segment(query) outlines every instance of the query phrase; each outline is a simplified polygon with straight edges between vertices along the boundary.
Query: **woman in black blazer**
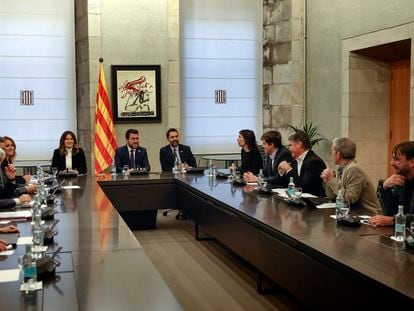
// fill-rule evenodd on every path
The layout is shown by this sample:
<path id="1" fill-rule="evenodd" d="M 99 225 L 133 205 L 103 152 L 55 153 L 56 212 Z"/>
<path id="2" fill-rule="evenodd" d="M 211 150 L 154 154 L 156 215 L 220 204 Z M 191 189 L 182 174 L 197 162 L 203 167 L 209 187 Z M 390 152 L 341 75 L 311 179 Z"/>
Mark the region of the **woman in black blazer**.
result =
<path id="1" fill-rule="evenodd" d="M 59 148 L 54 150 L 52 161 L 52 167 L 57 167 L 59 172 L 68 169 L 74 170 L 81 174 L 85 174 L 87 171 L 86 161 L 84 153 L 82 149 L 78 146 L 77 141 L 75 134 L 71 131 L 66 131 L 61 135 L 60 141 Z"/>
<path id="2" fill-rule="evenodd" d="M 263 168 L 263 160 L 257 145 L 255 135 L 253 131 L 248 129 L 244 129 L 239 132 L 238 140 L 237 138 L 238 145 L 241 147 L 241 161 L 240 172 L 242 176 L 245 172 L 250 172 L 254 174 L 258 174 L 259 170 Z"/>

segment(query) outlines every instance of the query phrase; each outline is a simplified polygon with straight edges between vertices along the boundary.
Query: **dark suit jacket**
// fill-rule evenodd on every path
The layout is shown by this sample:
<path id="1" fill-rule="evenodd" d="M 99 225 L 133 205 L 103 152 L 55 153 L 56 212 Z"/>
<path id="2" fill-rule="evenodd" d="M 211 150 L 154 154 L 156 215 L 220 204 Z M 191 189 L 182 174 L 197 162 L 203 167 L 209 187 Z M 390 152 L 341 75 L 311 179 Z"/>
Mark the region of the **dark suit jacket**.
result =
<path id="1" fill-rule="evenodd" d="M 297 167 L 297 163 L 295 159 L 291 164 L 292 170 L 285 174 L 285 181 L 288 182 L 290 177 L 293 177 L 296 186 L 302 187 L 302 191 L 308 193 L 321 197 L 325 197 L 325 193 L 322 179 L 320 176 L 322 172 L 326 167 L 324 161 L 320 158 L 310 149 L 303 162 L 301 167 L 300 176 L 298 174 Z"/>
<path id="2" fill-rule="evenodd" d="M 0 210 L 3 209 L 11 209 L 16 206 L 16 202 L 12 199 L 0 199 Z"/>
<path id="3" fill-rule="evenodd" d="M 3 169 L 0 168 L 0 175 L 1 173 L 0 180 L 0 199 L 7 199 L 11 198 L 14 194 L 15 189 L 16 191 L 17 186 L 18 185 L 14 182 L 8 179 L 6 175 L 3 170 Z"/>
<path id="4" fill-rule="evenodd" d="M 121 172 L 123 168 L 124 164 L 129 166 L 129 154 L 127 145 L 123 146 L 118 148 L 117 147 L 115 156 L 116 170 L 117 172 Z M 144 168 L 148 171 L 150 171 L 150 167 L 149 163 L 146 149 L 143 147 L 138 147 L 135 152 L 135 167 L 138 168 Z"/>
<path id="5" fill-rule="evenodd" d="M 406 224 L 408 227 L 413 220 L 414 222 L 414 180 L 406 180 L 403 186 L 396 186 L 392 188 L 385 190 L 380 191 L 380 195 L 382 203 L 383 210 L 383 214 L 387 216 L 393 216 L 398 213 L 398 205 L 404 205 L 404 213 L 406 217 Z"/>
<path id="6" fill-rule="evenodd" d="M 85 156 L 83 151 L 80 147 L 78 153 L 74 154 L 72 149 L 72 169 L 77 170 L 79 174 L 84 174 L 87 172 L 87 168 Z M 62 171 L 66 170 L 66 164 L 65 155 L 61 155 L 59 149 L 55 149 L 53 154 L 52 163 L 51 167 L 57 167 L 58 171 Z"/>
<path id="7" fill-rule="evenodd" d="M 272 161 L 271 160 L 269 156 L 266 157 L 266 161 L 264 169 L 265 182 L 266 181 L 271 184 L 274 185 L 282 187 L 287 187 L 288 182 L 286 182 L 285 178 L 279 175 L 278 171 L 278 167 L 279 165 L 282 161 L 286 161 L 289 163 L 293 162 L 292 161 L 292 157 L 291 153 L 285 146 L 281 146 L 277 151 L 274 160 L 272 168 L 272 172 L 270 176 L 269 175 L 266 169 L 268 161 Z"/>
<path id="8" fill-rule="evenodd" d="M 172 151 L 170 145 L 166 145 L 160 149 L 160 155 L 159 155 L 161 167 L 163 172 L 167 172 L 167 171 L 171 172 L 174 165 L 175 159 Z M 190 166 L 193 167 L 197 167 L 196 160 L 194 156 L 191 151 L 190 147 L 185 145 L 179 144 L 178 146 L 179 154 L 181 161 L 186 163 Z"/>

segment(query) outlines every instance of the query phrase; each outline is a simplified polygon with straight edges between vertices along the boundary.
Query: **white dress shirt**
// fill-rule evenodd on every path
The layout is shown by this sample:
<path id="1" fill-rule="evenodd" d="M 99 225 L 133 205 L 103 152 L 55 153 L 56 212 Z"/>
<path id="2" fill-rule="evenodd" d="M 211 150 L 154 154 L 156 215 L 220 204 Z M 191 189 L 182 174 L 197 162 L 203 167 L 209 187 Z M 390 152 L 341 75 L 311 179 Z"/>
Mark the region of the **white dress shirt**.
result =
<path id="1" fill-rule="evenodd" d="M 308 150 L 304 152 L 296 159 L 297 163 L 297 166 L 298 176 L 300 176 L 300 173 L 301 169 L 304 159 L 309 151 L 310 150 Z"/>
<path id="2" fill-rule="evenodd" d="M 65 159 L 66 168 L 71 169 L 72 169 L 72 148 L 68 149 L 66 147 L 66 151 L 67 153 Z"/>

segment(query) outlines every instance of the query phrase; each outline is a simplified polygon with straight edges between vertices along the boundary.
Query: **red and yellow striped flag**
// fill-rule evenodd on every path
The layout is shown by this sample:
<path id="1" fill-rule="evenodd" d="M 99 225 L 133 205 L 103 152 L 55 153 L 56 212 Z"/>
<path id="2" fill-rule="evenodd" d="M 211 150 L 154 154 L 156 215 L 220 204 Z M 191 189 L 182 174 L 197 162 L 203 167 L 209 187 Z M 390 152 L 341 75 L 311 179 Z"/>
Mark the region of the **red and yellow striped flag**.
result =
<path id="1" fill-rule="evenodd" d="M 102 173 L 105 169 L 109 167 L 112 163 L 117 145 L 116 142 L 116 135 L 113 123 L 113 116 L 110 105 L 106 84 L 102 62 L 99 65 L 99 76 L 96 100 L 95 139 L 94 149 L 95 157 L 95 173 L 98 174 Z"/>

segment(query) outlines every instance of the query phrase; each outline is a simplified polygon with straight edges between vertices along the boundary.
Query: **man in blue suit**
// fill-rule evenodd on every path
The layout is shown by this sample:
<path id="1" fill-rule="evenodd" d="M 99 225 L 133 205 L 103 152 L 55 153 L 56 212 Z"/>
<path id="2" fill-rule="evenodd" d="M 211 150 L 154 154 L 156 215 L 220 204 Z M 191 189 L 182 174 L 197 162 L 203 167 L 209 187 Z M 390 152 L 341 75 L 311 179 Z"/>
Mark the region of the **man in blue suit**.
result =
<path id="1" fill-rule="evenodd" d="M 129 169 L 146 169 L 149 173 L 150 167 L 148 159 L 147 152 L 145 148 L 139 146 L 139 134 L 138 130 L 134 129 L 128 129 L 125 135 L 126 141 L 126 145 L 116 149 L 115 159 L 116 167 L 117 172 L 121 172 L 124 166 L 128 166 Z"/>
<path id="2" fill-rule="evenodd" d="M 174 128 L 170 128 L 166 134 L 169 144 L 165 146 L 160 149 L 160 161 L 161 167 L 163 172 L 171 172 L 174 166 L 175 158 L 178 158 L 178 162 L 182 165 L 185 165 L 186 169 L 197 166 L 195 158 L 191 151 L 190 147 L 179 143 L 179 135 L 178 130 Z"/>

